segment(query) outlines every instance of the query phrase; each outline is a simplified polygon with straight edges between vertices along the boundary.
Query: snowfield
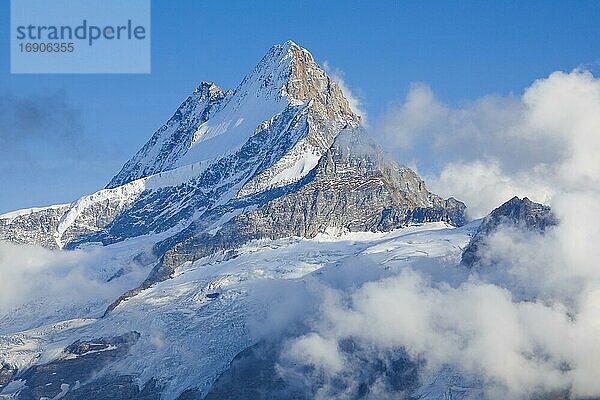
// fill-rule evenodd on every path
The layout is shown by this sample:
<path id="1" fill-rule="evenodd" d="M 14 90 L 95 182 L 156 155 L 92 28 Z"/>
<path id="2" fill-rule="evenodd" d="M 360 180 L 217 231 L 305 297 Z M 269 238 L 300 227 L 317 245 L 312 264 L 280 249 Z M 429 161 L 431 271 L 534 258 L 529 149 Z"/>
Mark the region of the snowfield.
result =
<path id="1" fill-rule="evenodd" d="M 43 321 L 42 315 L 62 315 L 65 319 L 15 332 L 14 327 L 26 326 L 31 317 L 18 315 L 17 309 L 3 311 L 0 321 L 0 359 L 20 369 L 50 361 L 64 355 L 63 349 L 77 340 L 116 336 L 133 330 L 142 334 L 128 355 L 109 367 L 112 372 L 135 375 L 141 387 L 153 377 L 165 385 L 163 396 L 167 399 L 175 398 L 187 388 L 196 387 L 205 393 L 238 353 L 260 340 L 267 330 L 284 321 L 273 321 L 279 303 L 286 301 L 287 294 L 322 285 L 335 288 L 356 287 L 369 281 L 391 276 L 410 266 L 432 276 L 460 280 L 465 275 L 458 269 L 440 271 L 440 267 L 459 263 L 462 249 L 468 242 L 477 223 L 456 229 L 444 223 L 429 223 L 384 233 L 322 234 L 313 239 L 294 238 L 253 242 L 239 249 L 234 256 L 218 254 L 182 265 L 173 278 L 159 283 L 122 303 L 105 317 L 101 318 L 103 310 L 113 299 L 99 299 L 92 293 L 74 309 L 57 312 L 52 302 L 39 304 L 35 312 L 40 316 L 36 321 Z M 139 243 L 124 243 L 105 247 L 99 262 L 132 258 Z M 134 286 L 140 275 L 132 271 L 104 283 L 107 287 L 119 282 Z M 79 252 L 97 252 L 98 248 L 90 247 Z M 73 388 L 77 382 L 64 382 Z M 105 271 L 102 278 L 109 276 Z"/>

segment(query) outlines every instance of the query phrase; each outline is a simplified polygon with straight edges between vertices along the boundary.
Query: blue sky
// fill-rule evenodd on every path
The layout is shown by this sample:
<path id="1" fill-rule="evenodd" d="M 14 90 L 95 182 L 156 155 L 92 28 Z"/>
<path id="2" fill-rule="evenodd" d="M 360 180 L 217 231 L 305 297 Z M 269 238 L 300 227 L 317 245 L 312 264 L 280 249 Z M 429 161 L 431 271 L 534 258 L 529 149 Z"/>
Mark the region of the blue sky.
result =
<path id="1" fill-rule="evenodd" d="M 600 69 L 600 1 L 563 2 L 463 1 L 402 2 L 398 1 L 364 2 L 305 1 L 301 2 L 243 1 L 152 1 L 152 73 L 148 75 L 11 75 L 9 55 L 9 1 L 3 1 L 0 10 L 0 23 L 4 32 L 0 37 L 0 108 L 0 122 L 5 122 L 11 104 L 31 104 L 48 109 L 51 116 L 42 126 L 24 127 L 23 132 L 7 132 L 6 124 L 0 127 L 0 137 L 4 142 L 0 151 L 0 213 L 20 208 L 66 202 L 103 187 L 129 157 L 168 119 L 179 104 L 202 80 L 214 81 L 224 88 L 233 88 L 257 62 L 272 44 L 291 39 L 310 50 L 319 62 L 327 61 L 333 67 L 343 71 L 345 81 L 361 99 L 371 121 L 377 121 L 389 107 L 403 101 L 411 82 L 426 82 L 445 103 L 456 104 L 488 94 L 520 93 L 535 80 L 557 70 L 569 71 L 582 65 L 598 75 Z"/>

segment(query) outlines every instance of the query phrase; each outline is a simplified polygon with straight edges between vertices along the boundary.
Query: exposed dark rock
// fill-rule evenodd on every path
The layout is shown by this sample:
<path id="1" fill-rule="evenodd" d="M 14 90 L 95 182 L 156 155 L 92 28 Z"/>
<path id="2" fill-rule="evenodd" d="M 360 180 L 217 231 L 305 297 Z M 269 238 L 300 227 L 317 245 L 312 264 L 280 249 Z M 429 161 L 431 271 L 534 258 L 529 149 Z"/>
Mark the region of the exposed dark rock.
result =
<path id="1" fill-rule="evenodd" d="M 17 372 L 18 372 L 17 368 L 14 367 L 9 364 L 6 363 L 0 364 L 0 392 L 4 386 L 9 383 Z"/>
<path id="2" fill-rule="evenodd" d="M 205 399 L 210 400 L 236 399 L 240 400 L 279 399 L 313 399 L 323 383 L 316 379 L 315 386 L 309 386 L 301 379 L 290 379 L 281 374 L 276 367 L 280 355 L 281 343 L 261 342 L 240 353 L 232 362 L 229 369 L 222 374 L 212 387 Z M 369 398 L 371 388 L 377 380 L 379 386 L 404 399 L 419 385 L 418 363 L 411 361 L 404 351 L 398 350 L 385 359 L 374 357 L 361 356 L 362 348 L 349 337 L 338 344 L 340 350 L 350 356 L 354 356 L 359 367 L 353 371 L 352 383 L 354 387 L 350 389 L 343 377 L 331 383 L 327 393 L 332 399 L 344 393 L 344 398 L 353 399 Z M 308 374 L 314 371 L 311 366 L 300 366 L 301 370 Z"/>
<path id="3" fill-rule="evenodd" d="M 66 347 L 64 352 L 79 356 L 89 353 L 121 348 L 128 348 L 138 340 L 141 335 L 137 332 L 134 331 L 123 335 L 109 338 L 101 338 L 90 341 L 77 341 Z"/>
<path id="4" fill-rule="evenodd" d="M 47 248 L 54 249 L 59 247 L 54 236 L 55 228 L 63 215 L 68 209 L 70 205 L 50 207 L 39 209 L 35 209 L 29 212 L 25 212 L 9 217 L 0 218 L 0 241 L 8 241 L 17 244 L 33 244 L 43 246 Z"/>
<path id="5" fill-rule="evenodd" d="M 463 252 L 461 263 L 466 266 L 471 267 L 480 261 L 481 252 L 485 250 L 487 238 L 501 226 L 511 226 L 541 233 L 545 232 L 549 228 L 558 224 L 558 220 L 551 210 L 549 206 L 544 205 L 530 201 L 527 197 L 520 199 L 516 196 L 492 211 L 489 215 L 485 217 L 478 229 Z"/>
<path id="6" fill-rule="evenodd" d="M 181 393 L 177 400 L 201 400 L 203 397 L 201 391 L 197 389 L 193 388 L 192 389 L 188 389 Z"/>
<path id="7" fill-rule="evenodd" d="M 159 388 L 153 383 L 148 383 L 144 388 L 140 389 L 131 376 L 113 376 L 108 374 L 97 379 L 91 380 L 108 365 L 122 358 L 128 353 L 131 346 L 136 343 L 139 338 L 140 334 L 136 332 L 129 332 L 116 337 L 95 339 L 87 341 L 78 341 L 66 347 L 63 356 L 47 364 L 36 365 L 24 371 L 16 377 L 25 381 L 26 386 L 20 393 L 18 398 L 22 400 L 37 399 L 43 397 L 52 398 L 63 392 L 62 399 L 110 399 L 114 400 L 123 399 L 160 399 Z"/>

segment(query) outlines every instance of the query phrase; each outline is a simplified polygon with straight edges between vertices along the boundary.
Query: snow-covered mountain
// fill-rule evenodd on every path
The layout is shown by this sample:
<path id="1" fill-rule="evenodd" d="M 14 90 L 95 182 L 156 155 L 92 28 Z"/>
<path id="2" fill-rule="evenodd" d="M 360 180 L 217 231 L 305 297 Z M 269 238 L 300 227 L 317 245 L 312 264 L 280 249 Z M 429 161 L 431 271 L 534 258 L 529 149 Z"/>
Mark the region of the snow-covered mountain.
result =
<path id="1" fill-rule="evenodd" d="M 0 216 L 0 238 L 20 243 L 35 243 L 51 248 L 75 248 L 86 243 L 100 243 L 104 245 L 151 234 L 159 241 L 150 257 L 160 258 L 167 252 L 169 269 L 186 260 L 262 237 L 313 236 L 328 229 L 343 231 L 387 231 L 413 222 L 444 221 L 457 225 L 464 223 L 463 204 L 453 199 L 444 200 L 426 190 L 424 182 L 411 170 L 386 157 L 361 128 L 359 116 L 352 112 L 338 85 L 320 68 L 308 51 L 290 41 L 272 47 L 250 74 L 233 90 L 224 92 L 212 83 L 202 83 L 178 109 L 174 115 L 122 169 L 103 190 L 83 197 L 70 205 L 30 210 Z M 198 254 L 190 254 L 189 246 L 194 240 L 205 244 Z"/>
<path id="2" fill-rule="evenodd" d="M 466 224 L 464 204 L 452 198 L 446 200 L 430 192 L 416 173 L 388 157 L 370 138 L 338 86 L 315 61 L 307 50 L 290 41 L 272 47 L 248 76 L 233 90 L 224 91 L 212 83 L 203 82 L 104 188 L 70 204 L 18 211 L 0 216 L 0 240 L 55 249 L 102 252 L 102 279 L 107 287 L 127 287 L 122 296 L 108 301 L 95 297 L 77 309 L 62 309 L 62 315 L 46 314 L 49 304 L 32 304 L 29 312 L 45 325 L 33 324 L 21 315 L 4 315 L 0 320 L 0 388 L 6 397 L 20 393 L 21 398 L 177 398 L 185 393 L 192 398 L 205 396 L 218 376 L 239 353 L 257 342 L 258 337 L 246 323 L 249 318 L 269 312 L 257 291 L 264 278 L 302 286 L 303 278 L 363 252 L 397 257 L 380 263 L 386 268 L 425 253 L 432 257 L 457 258 L 473 227 L 453 229 Z M 377 246 L 389 241 L 391 254 Z M 408 225 L 432 223 L 412 231 Z M 404 236 L 415 234 L 409 246 Z"/>

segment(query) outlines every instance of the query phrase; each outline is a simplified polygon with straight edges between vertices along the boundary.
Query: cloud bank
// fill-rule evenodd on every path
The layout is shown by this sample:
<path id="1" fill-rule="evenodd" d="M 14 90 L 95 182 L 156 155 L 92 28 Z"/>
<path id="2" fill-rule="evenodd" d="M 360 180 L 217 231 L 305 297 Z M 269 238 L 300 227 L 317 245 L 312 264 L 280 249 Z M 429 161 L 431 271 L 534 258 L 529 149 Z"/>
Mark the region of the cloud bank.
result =
<path id="1" fill-rule="evenodd" d="M 375 131 L 400 160 L 416 164 L 418 169 L 425 174 L 432 189 L 444 195 L 452 195 L 466 202 L 473 217 L 480 217 L 507 199 L 507 194 L 526 195 L 537 201 L 550 202 L 557 191 L 598 184 L 600 164 L 597 160 L 600 149 L 600 82 L 588 71 L 576 70 L 570 73 L 557 72 L 535 82 L 520 96 L 488 96 L 453 107 L 438 100 L 431 89 L 422 83 L 413 85 L 404 103 L 388 112 Z"/>
<path id="2" fill-rule="evenodd" d="M 119 266 L 127 267 L 124 263 L 114 261 L 101 250 L 55 251 L 32 245 L 17 245 L 0 241 L 0 334 L 21 331 L 49 323 L 73 318 L 90 317 L 97 317 L 101 315 L 106 306 L 143 276 L 143 271 L 137 269 L 136 265 L 131 264 L 131 273 L 121 279 L 109 280 Z"/>

